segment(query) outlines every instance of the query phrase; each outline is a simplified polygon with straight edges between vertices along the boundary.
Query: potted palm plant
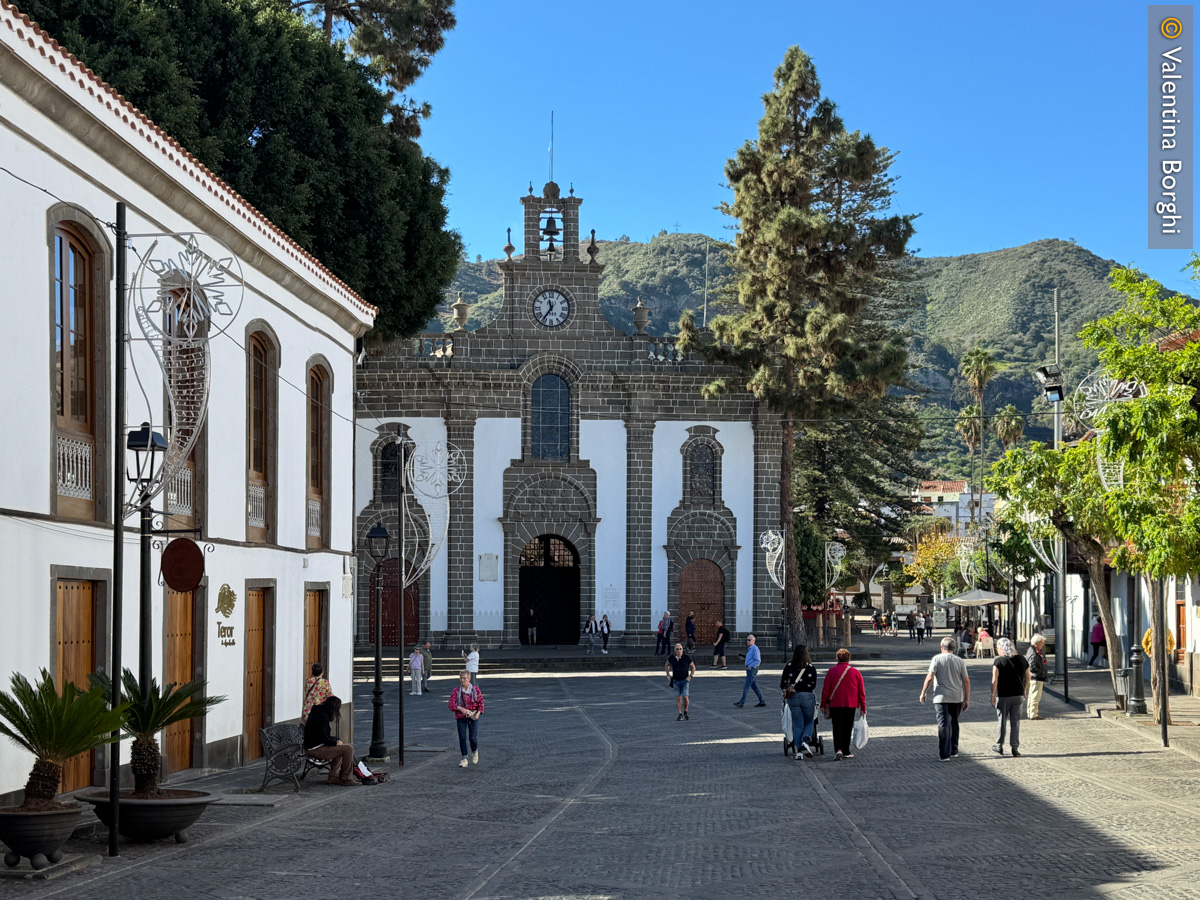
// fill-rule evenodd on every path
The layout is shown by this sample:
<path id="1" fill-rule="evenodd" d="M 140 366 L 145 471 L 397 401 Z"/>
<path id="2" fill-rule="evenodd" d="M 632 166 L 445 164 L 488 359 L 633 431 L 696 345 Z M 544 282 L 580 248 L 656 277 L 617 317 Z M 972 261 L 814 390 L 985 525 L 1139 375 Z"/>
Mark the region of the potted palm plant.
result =
<path id="1" fill-rule="evenodd" d="M 177 722 L 205 716 L 211 708 L 225 700 L 224 696 L 207 697 L 202 694 L 207 683 L 195 681 L 180 685 L 171 682 L 162 689 L 153 677 L 144 690 L 130 669 L 124 669 L 122 680 L 124 695 L 128 701 L 124 712 L 123 731 L 134 740 L 130 752 L 130 767 L 134 782 L 133 790 L 121 791 L 118 831 L 130 840 L 149 841 L 173 836 L 181 843 L 187 840 L 187 830 L 218 795 L 202 791 L 160 788 L 162 760 L 157 734 Z M 110 799 L 107 794 L 86 794 L 80 798 L 94 805 L 97 816 L 107 827 L 112 822 Z M 93 686 L 108 691 L 112 684 L 105 673 L 94 673 L 90 676 Z"/>
<path id="2" fill-rule="evenodd" d="M 40 680 L 34 686 L 22 675 L 14 673 L 11 679 L 11 694 L 0 691 L 0 733 L 34 756 L 35 761 L 27 781 L 21 806 L 0 810 L 0 840 L 9 848 L 4 858 L 7 866 L 15 867 L 23 856 L 29 858 L 35 870 L 62 859 L 62 847 L 75 828 L 85 807 L 74 803 L 63 803 L 56 800 L 64 766 L 69 759 L 115 740 L 124 719 L 125 706 L 109 709 L 108 699 L 101 689 L 94 687 L 85 693 L 69 681 L 60 693 L 48 672 L 42 668 Z"/>

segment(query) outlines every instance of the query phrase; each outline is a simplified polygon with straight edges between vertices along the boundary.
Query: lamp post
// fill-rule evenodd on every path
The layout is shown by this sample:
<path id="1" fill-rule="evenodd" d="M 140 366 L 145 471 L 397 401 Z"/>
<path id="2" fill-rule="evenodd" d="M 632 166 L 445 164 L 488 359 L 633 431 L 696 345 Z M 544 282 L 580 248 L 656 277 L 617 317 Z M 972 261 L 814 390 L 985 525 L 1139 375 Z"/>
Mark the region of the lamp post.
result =
<path id="1" fill-rule="evenodd" d="M 1055 675 L 1062 678 L 1064 699 L 1069 700 L 1067 657 L 1068 632 L 1066 615 L 1065 576 L 1066 561 L 1065 542 L 1060 534 L 1056 539 L 1058 565 L 1055 571 L 1055 599 L 1054 614 L 1055 636 Z M 1039 367 L 1035 372 L 1035 378 L 1048 400 L 1054 404 L 1054 448 L 1061 451 L 1062 437 L 1062 405 L 1065 395 L 1062 372 L 1058 363 L 1058 290 L 1054 289 L 1055 342 L 1055 364 Z"/>
<path id="2" fill-rule="evenodd" d="M 1129 661 L 1130 671 L 1129 694 L 1126 701 L 1126 710 L 1128 715 L 1144 715 L 1148 711 L 1145 697 L 1143 680 L 1144 672 L 1143 664 L 1144 660 L 1141 643 L 1138 639 L 1142 632 L 1141 623 L 1141 603 L 1139 593 L 1140 582 L 1138 577 L 1132 576 L 1129 583 L 1128 613 L 1130 649 Z"/>
<path id="3" fill-rule="evenodd" d="M 155 480 L 162 455 L 167 451 L 167 441 L 163 435 L 152 430 L 148 422 L 143 422 L 140 428 L 130 433 L 127 440 L 127 449 L 133 452 L 135 459 L 134 473 L 126 476 L 134 488 L 135 503 L 139 507 L 140 525 L 139 650 L 139 683 L 143 691 L 148 690 L 153 671 L 152 664 L 152 610 L 151 587 L 150 545 L 152 530 L 152 500 L 150 489 Z"/>
<path id="4" fill-rule="evenodd" d="M 390 539 L 389 532 L 378 522 L 367 534 L 368 552 L 374 562 L 375 589 L 374 594 L 375 623 L 374 674 L 372 733 L 369 756 L 375 759 L 386 758 L 387 748 L 384 731 L 383 710 L 382 661 L 382 620 L 381 583 L 384 575 L 382 565 L 388 554 Z"/>

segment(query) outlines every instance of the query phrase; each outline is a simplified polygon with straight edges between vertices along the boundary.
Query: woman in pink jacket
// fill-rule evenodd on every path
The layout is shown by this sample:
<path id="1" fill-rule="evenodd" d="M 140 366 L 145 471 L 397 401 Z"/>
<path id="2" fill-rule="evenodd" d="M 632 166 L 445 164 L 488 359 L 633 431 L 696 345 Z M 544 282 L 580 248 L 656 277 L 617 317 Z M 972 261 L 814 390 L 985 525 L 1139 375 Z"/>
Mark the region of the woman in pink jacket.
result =
<path id="1" fill-rule="evenodd" d="M 1090 639 L 1092 650 L 1091 657 L 1087 663 L 1090 668 L 1096 661 L 1099 656 L 1101 668 L 1104 664 L 1102 652 L 1105 645 L 1105 632 L 1101 616 L 1096 616 L 1095 622 L 1091 630 Z"/>
<path id="2" fill-rule="evenodd" d="M 821 697 L 821 714 L 831 721 L 836 760 L 853 757 L 851 750 L 851 737 L 856 709 L 866 714 L 864 681 L 860 672 L 850 665 L 850 651 L 842 647 L 836 654 L 837 664 L 828 670 L 824 679 Z"/>

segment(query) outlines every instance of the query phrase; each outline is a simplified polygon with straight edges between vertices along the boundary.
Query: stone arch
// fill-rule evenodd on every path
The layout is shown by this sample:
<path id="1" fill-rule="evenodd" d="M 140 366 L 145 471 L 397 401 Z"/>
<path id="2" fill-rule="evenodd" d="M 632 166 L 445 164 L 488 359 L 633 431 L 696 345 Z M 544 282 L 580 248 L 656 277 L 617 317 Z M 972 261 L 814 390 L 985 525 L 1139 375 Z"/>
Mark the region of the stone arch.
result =
<path id="1" fill-rule="evenodd" d="M 520 639 L 518 630 L 520 589 L 519 580 L 520 554 L 527 544 L 541 535 L 556 535 L 571 544 L 579 556 L 580 592 L 580 628 L 594 606 L 596 569 L 595 553 L 596 509 L 594 487 L 568 474 L 550 469 L 526 475 L 506 490 L 504 513 L 500 520 L 504 531 L 504 641 L 518 644 Z"/>

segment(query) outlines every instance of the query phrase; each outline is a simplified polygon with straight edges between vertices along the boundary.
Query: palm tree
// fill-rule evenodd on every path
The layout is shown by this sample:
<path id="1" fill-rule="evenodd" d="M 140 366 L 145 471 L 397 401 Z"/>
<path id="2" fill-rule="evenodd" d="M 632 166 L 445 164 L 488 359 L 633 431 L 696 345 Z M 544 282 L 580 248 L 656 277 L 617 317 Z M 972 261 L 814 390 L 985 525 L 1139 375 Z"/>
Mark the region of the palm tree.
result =
<path id="1" fill-rule="evenodd" d="M 960 410 L 955 426 L 955 430 L 967 445 L 973 461 L 973 456 L 975 449 L 979 445 L 983 429 L 982 415 L 979 405 L 970 405 Z"/>
<path id="2" fill-rule="evenodd" d="M 985 389 L 990 380 L 1001 370 L 1001 366 L 995 360 L 989 351 L 977 347 L 967 352 L 962 358 L 959 368 L 960 373 L 966 381 L 970 392 L 977 405 L 982 408 Z"/>
<path id="3" fill-rule="evenodd" d="M 22 809 L 54 809 L 64 764 L 70 759 L 114 740 L 124 718 L 126 705 L 109 710 L 107 695 L 97 687 L 84 693 L 69 681 L 59 693 L 48 671 L 42 668 L 40 681 L 34 686 L 21 674 L 13 673 L 11 680 L 11 695 L 0 690 L 0 732 L 36 758 L 26 783 Z"/>
<path id="4" fill-rule="evenodd" d="M 997 411 L 994 420 L 994 428 L 997 436 L 1006 451 L 1022 439 L 1025 423 L 1024 417 L 1014 404 L 1009 404 Z"/>
<path id="5" fill-rule="evenodd" d="M 130 753 L 130 768 L 134 778 L 134 797 L 147 798 L 157 793 L 161 764 L 160 750 L 156 737 L 157 733 L 180 721 L 204 716 L 214 706 L 224 701 L 226 696 L 204 697 L 199 695 L 206 686 L 205 682 L 195 681 L 180 685 L 169 683 L 163 691 L 152 677 L 147 690 L 143 691 L 135 675 L 128 669 L 124 669 L 122 679 L 124 694 L 129 700 L 124 716 L 123 726 L 126 734 L 134 738 Z M 93 686 L 111 693 L 111 681 L 106 673 L 94 673 L 89 677 Z"/>

